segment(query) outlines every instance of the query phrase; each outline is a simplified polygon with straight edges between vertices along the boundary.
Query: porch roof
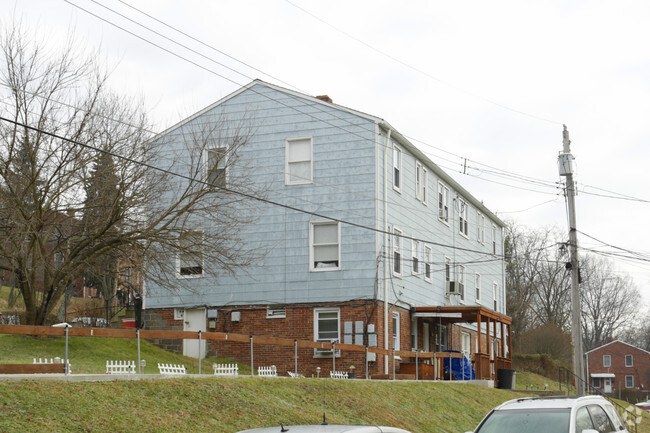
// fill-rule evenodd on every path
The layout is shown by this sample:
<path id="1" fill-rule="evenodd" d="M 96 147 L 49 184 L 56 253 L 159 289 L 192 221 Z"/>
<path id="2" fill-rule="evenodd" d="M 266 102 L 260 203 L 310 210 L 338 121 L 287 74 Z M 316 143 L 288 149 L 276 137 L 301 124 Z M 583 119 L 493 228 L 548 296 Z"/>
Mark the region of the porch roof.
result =
<path id="1" fill-rule="evenodd" d="M 434 318 L 439 319 L 443 322 L 448 323 L 468 323 L 479 322 L 479 316 L 482 323 L 485 318 L 511 326 L 512 319 L 507 316 L 481 306 L 421 306 L 419 307 L 413 307 L 411 310 L 414 317 L 429 318 Z"/>

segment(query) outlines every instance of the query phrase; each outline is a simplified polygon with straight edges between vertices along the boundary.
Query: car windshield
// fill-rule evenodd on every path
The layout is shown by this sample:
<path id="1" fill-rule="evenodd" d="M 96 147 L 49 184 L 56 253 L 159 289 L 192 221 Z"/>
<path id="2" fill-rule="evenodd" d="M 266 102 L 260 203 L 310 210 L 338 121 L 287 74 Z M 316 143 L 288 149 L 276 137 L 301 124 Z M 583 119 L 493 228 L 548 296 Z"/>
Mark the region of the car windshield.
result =
<path id="1" fill-rule="evenodd" d="M 569 433 L 570 409 L 519 409 L 517 410 L 503 410 L 495 411 L 486 419 L 475 433 Z"/>

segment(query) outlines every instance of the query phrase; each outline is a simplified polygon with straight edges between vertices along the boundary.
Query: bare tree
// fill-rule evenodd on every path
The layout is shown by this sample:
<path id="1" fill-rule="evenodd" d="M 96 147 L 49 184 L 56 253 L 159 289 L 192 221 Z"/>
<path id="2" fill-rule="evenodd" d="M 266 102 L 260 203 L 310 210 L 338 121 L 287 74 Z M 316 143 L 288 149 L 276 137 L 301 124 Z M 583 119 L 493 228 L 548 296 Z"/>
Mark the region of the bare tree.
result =
<path id="1" fill-rule="evenodd" d="M 635 322 L 638 314 L 641 294 L 628 275 L 615 273 L 611 261 L 604 258 L 586 254 L 581 260 L 582 325 L 583 339 L 586 351 L 594 348 L 603 343 L 606 339 L 615 337 L 617 333 Z"/>
<path id="2" fill-rule="evenodd" d="M 88 269 L 114 270 L 101 267 L 105 257 L 139 257 L 138 262 L 150 264 L 146 269 L 155 271 L 147 277 L 167 287 L 178 287 L 182 280 L 166 281 L 166 271 L 176 270 L 179 255 L 197 266 L 186 266 L 185 272 L 219 272 L 232 270 L 255 259 L 245 245 L 237 241 L 241 227 L 254 219 L 255 202 L 246 197 L 262 195 L 263 191 L 253 191 L 244 170 L 235 170 L 239 149 L 246 144 L 250 129 L 246 120 L 234 122 L 216 118 L 210 123 L 183 128 L 173 135 L 174 147 L 147 132 L 149 125 L 141 104 L 108 92 L 108 74 L 99 67 L 96 57 L 80 52 L 72 40 L 56 55 L 45 44 L 32 42 L 18 24 L 7 28 L 0 44 L 4 61 L 0 68 L 0 226 L 0 269 L 12 274 L 24 300 L 26 324 L 46 324 L 59 306 L 67 287 L 77 284 Z M 96 197 L 88 197 L 88 187 L 103 156 L 110 159 L 112 182 L 95 183 Z M 215 142 L 221 146 L 216 153 L 212 147 Z"/>

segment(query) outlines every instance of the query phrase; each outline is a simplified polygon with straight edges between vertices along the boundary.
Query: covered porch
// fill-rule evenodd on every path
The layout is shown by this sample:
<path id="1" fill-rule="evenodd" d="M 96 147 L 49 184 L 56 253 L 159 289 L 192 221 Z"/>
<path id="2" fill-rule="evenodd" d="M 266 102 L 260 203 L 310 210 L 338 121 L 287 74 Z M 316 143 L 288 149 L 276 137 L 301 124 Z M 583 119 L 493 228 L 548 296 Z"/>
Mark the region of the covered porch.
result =
<path id="1" fill-rule="evenodd" d="M 410 313 L 417 329 L 424 329 L 426 333 L 434 325 L 446 332 L 446 336 L 434 336 L 435 343 L 434 360 L 441 360 L 451 355 L 445 350 L 454 350 L 466 353 L 474 368 L 477 380 L 495 380 L 499 369 L 512 369 L 510 329 L 512 321 L 509 317 L 481 306 L 434 306 L 432 307 L 413 307 Z M 454 333 L 450 325 L 469 324 L 477 327 L 470 335 L 469 342 L 463 341 L 460 330 L 458 339 L 453 338 Z M 423 348 L 429 353 L 429 343 L 422 346 L 417 346 L 419 351 Z M 427 341 L 428 335 L 423 335 L 423 341 Z M 442 370 L 439 365 L 435 370 L 441 372 Z M 435 377 L 435 379 L 444 379 L 444 377 Z M 442 376 L 439 372 L 436 376 Z"/>

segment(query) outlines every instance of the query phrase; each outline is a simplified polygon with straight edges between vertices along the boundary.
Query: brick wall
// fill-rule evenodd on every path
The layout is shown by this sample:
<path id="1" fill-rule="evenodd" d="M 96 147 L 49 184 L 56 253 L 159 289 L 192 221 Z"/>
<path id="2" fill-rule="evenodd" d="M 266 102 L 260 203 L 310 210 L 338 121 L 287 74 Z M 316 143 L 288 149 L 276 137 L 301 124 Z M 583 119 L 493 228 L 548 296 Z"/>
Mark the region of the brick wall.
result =
<path id="1" fill-rule="evenodd" d="M 143 314 L 145 329 L 152 330 L 166 330 L 183 331 L 183 320 L 174 320 L 174 309 L 164 309 L 148 310 L 143 310 Z M 182 340 L 176 339 L 151 339 L 150 341 L 154 344 L 166 350 L 176 353 L 182 353 Z"/>

